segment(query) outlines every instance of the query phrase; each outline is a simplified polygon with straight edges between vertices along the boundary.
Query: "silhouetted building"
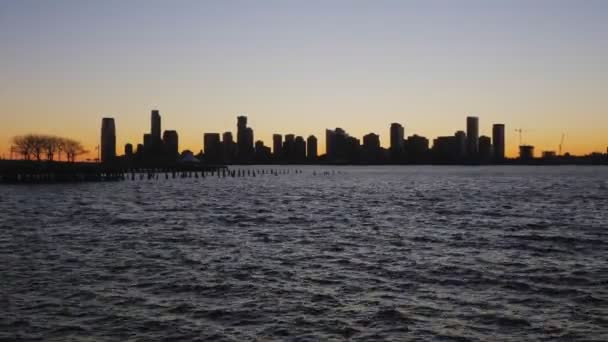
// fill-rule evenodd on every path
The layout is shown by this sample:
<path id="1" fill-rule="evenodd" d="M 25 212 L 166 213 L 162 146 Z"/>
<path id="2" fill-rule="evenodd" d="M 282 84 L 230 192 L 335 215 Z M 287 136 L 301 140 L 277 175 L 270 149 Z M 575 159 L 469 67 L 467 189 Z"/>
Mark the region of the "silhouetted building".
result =
<path id="1" fill-rule="evenodd" d="M 379 135 L 373 133 L 369 133 L 363 137 L 363 145 L 361 148 L 361 161 L 364 163 L 370 163 L 374 164 L 380 162 L 382 156 L 380 144 L 380 139 Z"/>
<path id="2" fill-rule="evenodd" d="M 273 154 L 274 158 L 276 161 L 280 161 L 283 157 L 283 146 L 282 135 L 280 134 L 273 134 Z"/>
<path id="3" fill-rule="evenodd" d="M 137 144 L 136 151 L 135 153 L 138 158 L 142 158 L 145 152 L 145 149 L 143 144 Z"/>
<path id="4" fill-rule="evenodd" d="M 454 136 L 455 137 L 455 141 L 456 147 L 454 153 L 456 153 L 452 157 L 453 161 L 464 162 L 466 158 L 467 152 L 467 136 L 465 132 L 463 131 L 457 131 Z"/>
<path id="5" fill-rule="evenodd" d="M 148 133 L 145 133 L 143 137 L 143 141 L 144 153 L 147 154 L 152 151 L 153 142 L 152 135 Z"/>
<path id="6" fill-rule="evenodd" d="M 247 126 L 247 116 L 237 116 L 237 134 L 238 156 L 239 161 L 247 163 L 252 161 L 254 154 L 254 137 L 253 130 Z"/>
<path id="7" fill-rule="evenodd" d="M 423 163 L 428 161 L 429 153 L 429 141 L 427 138 L 415 134 L 407 138 L 405 142 L 405 148 L 407 159 L 410 163 Z"/>
<path id="8" fill-rule="evenodd" d="M 477 160 L 479 152 L 479 121 L 478 117 L 468 116 L 466 122 L 467 120 L 467 154 L 470 160 Z"/>
<path id="9" fill-rule="evenodd" d="M 295 134 L 288 134 L 286 135 L 285 136 L 285 140 L 283 144 L 282 150 L 283 152 L 283 160 L 288 162 L 292 162 L 295 161 L 296 157 Z"/>
<path id="10" fill-rule="evenodd" d="M 115 123 L 113 118 L 102 118 L 101 137 L 101 162 L 106 163 L 114 161 L 116 157 L 116 138 Z"/>
<path id="11" fill-rule="evenodd" d="M 313 162 L 317 160 L 318 154 L 318 144 L 317 139 L 314 135 L 310 135 L 307 139 L 307 159 L 311 162 Z"/>
<path id="12" fill-rule="evenodd" d="M 133 149 L 133 145 L 129 143 L 126 143 L 124 147 L 124 152 L 125 158 L 130 159 L 133 157 L 134 153 Z"/>
<path id="13" fill-rule="evenodd" d="M 390 156 L 392 161 L 395 162 L 399 161 L 402 158 L 404 149 L 404 138 L 405 134 L 404 132 L 404 128 L 401 124 L 397 123 L 392 123 L 390 127 Z"/>
<path id="14" fill-rule="evenodd" d="M 306 142 L 303 137 L 299 136 L 298 135 L 295 139 L 295 145 L 294 143 L 295 149 L 295 161 L 298 162 L 304 162 L 306 159 Z"/>
<path id="15" fill-rule="evenodd" d="M 218 163 L 222 162 L 222 146 L 220 142 L 220 133 L 204 133 L 204 153 L 205 161 L 209 163 Z"/>
<path id="16" fill-rule="evenodd" d="M 360 140 L 356 138 L 347 135 L 346 140 L 346 157 L 345 162 L 353 164 L 360 163 L 361 147 Z"/>
<path id="17" fill-rule="evenodd" d="M 222 136 L 222 159 L 224 163 L 232 163 L 236 160 L 237 156 L 237 145 L 234 141 L 233 136 L 231 132 L 224 132 Z"/>
<path id="18" fill-rule="evenodd" d="M 523 145 L 519 146 L 519 159 L 522 161 L 530 161 L 534 159 L 534 146 L 526 145 Z"/>
<path id="19" fill-rule="evenodd" d="M 160 144 L 161 140 L 161 117 L 158 110 L 152 110 L 151 113 L 151 129 L 152 143 L 155 144 Z"/>
<path id="20" fill-rule="evenodd" d="M 348 145 L 354 145 L 353 141 L 347 142 L 350 138 L 343 129 L 339 128 L 334 129 L 336 130 L 326 130 L 326 151 L 327 161 L 334 163 L 344 163 L 349 162 L 349 155 L 352 154 L 352 148 L 349 148 Z"/>
<path id="21" fill-rule="evenodd" d="M 490 162 L 492 159 L 492 145 L 491 138 L 486 136 L 482 136 L 480 137 L 479 138 L 479 161 L 486 163 Z"/>
<path id="22" fill-rule="evenodd" d="M 494 162 L 500 163 L 505 160 L 505 124 L 494 124 L 493 127 L 492 140 L 493 138 L 493 156 Z"/>
<path id="23" fill-rule="evenodd" d="M 546 160 L 549 159 L 549 160 L 556 159 L 557 155 L 558 154 L 554 151 L 543 151 L 542 154 L 542 158 Z"/>
<path id="24" fill-rule="evenodd" d="M 255 144 L 255 159 L 257 163 L 261 163 L 263 164 L 268 163 L 270 162 L 272 157 L 271 150 L 270 148 L 265 146 L 263 142 L 264 141 L 258 140 Z"/>
<path id="25" fill-rule="evenodd" d="M 168 160 L 176 161 L 179 156 L 179 150 L 178 133 L 174 130 L 166 130 L 163 134 L 163 142 L 166 156 Z"/>
<path id="26" fill-rule="evenodd" d="M 432 150 L 434 162 L 439 163 L 454 163 L 459 162 L 458 156 L 459 152 L 459 144 L 457 136 L 443 136 L 434 139 Z"/>

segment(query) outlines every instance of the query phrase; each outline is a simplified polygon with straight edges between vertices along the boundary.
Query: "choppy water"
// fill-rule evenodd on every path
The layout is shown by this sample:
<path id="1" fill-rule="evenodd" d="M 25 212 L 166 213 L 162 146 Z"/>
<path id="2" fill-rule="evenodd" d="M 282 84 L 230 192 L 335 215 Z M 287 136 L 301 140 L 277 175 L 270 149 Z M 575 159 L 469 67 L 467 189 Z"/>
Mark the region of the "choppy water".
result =
<path id="1" fill-rule="evenodd" d="M 313 171 L 323 168 L 303 167 L 303 174 L 249 178 L 152 180 L 103 183 L 0 187 L 0 340 L 215 340 L 224 341 L 427 340 L 486 341 L 560 340 L 608 341 L 608 169 L 599 167 L 417 167 L 337 168 L 342 174 L 313 176 Z"/>

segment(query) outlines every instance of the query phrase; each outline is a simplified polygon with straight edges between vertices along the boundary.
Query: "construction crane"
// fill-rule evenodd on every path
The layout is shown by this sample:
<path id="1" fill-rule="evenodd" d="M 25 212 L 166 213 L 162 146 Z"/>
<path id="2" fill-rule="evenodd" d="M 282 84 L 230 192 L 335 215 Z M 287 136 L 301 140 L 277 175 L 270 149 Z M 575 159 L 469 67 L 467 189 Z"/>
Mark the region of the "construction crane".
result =
<path id="1" fill-rule="evenodd" d="M 519 146 L 522 146 L 522 136 L 524 132 L 526 132 L 528 131 L 520 128 L 517 129 L 515 129 L 515 133 L 516 131 L 519 135 Z"/>
<path id="2" fill-rule="evenodd" d="M 562 150 L 565 137 L 565 135 L 566 134 L 562 133 L 561 140 L 559 145 L 559 149 L 558 149 L 559 151 L 558 156 L 561 156 L 562 154 Z"/>

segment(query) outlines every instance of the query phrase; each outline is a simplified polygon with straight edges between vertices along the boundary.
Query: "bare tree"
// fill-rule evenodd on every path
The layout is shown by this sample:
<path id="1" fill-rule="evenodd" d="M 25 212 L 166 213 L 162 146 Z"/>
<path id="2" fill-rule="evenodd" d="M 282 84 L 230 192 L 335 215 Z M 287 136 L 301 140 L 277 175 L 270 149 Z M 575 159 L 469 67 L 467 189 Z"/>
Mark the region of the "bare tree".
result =
<path id="1" fill-rule="evenodd" d="M 64 150 L 66 154 L 68 162 L 75 162 L 76 157 L 80 155 L 84 154 L 88 152 L 82 145 L 80 142 L 70 139 L 64 139 Z"/>
<path id="2" fill-rule="evenodd" d="M 65 153 L 67 161 L 74 162 L 77 157 L 88 152 L 82 145 L 81 143 L 72 139 L 47 135 L 27 134 L 28 135 L 16 136 L 11 140 L 14 147 L 14 151 L 21 155 L 23 159 L 28 160 L 34 159 L 38 161 L 41 161 L 44 154 L 46 155 L 46 160 L 53 161 L 57 153 L 58 159 L 61 160 L 61 152 Z"/>

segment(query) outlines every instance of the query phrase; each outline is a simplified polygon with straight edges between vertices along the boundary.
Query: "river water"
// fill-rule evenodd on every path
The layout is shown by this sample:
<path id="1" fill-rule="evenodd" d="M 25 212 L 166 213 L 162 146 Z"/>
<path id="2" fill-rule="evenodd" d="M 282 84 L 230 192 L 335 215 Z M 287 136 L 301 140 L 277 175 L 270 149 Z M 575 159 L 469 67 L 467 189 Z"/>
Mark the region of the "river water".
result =
<path id="1" fill-rule="evenodd" d="M 424 340 L 453 341 L 608 341 L 608 167 L 422 167 L 300 167 L 301 173 L 238 178 L 185 178 L 96 183 L 0 186 L 0 340 L 83 341 L 215 340 L 220 341 L 383 341 Z"/>

